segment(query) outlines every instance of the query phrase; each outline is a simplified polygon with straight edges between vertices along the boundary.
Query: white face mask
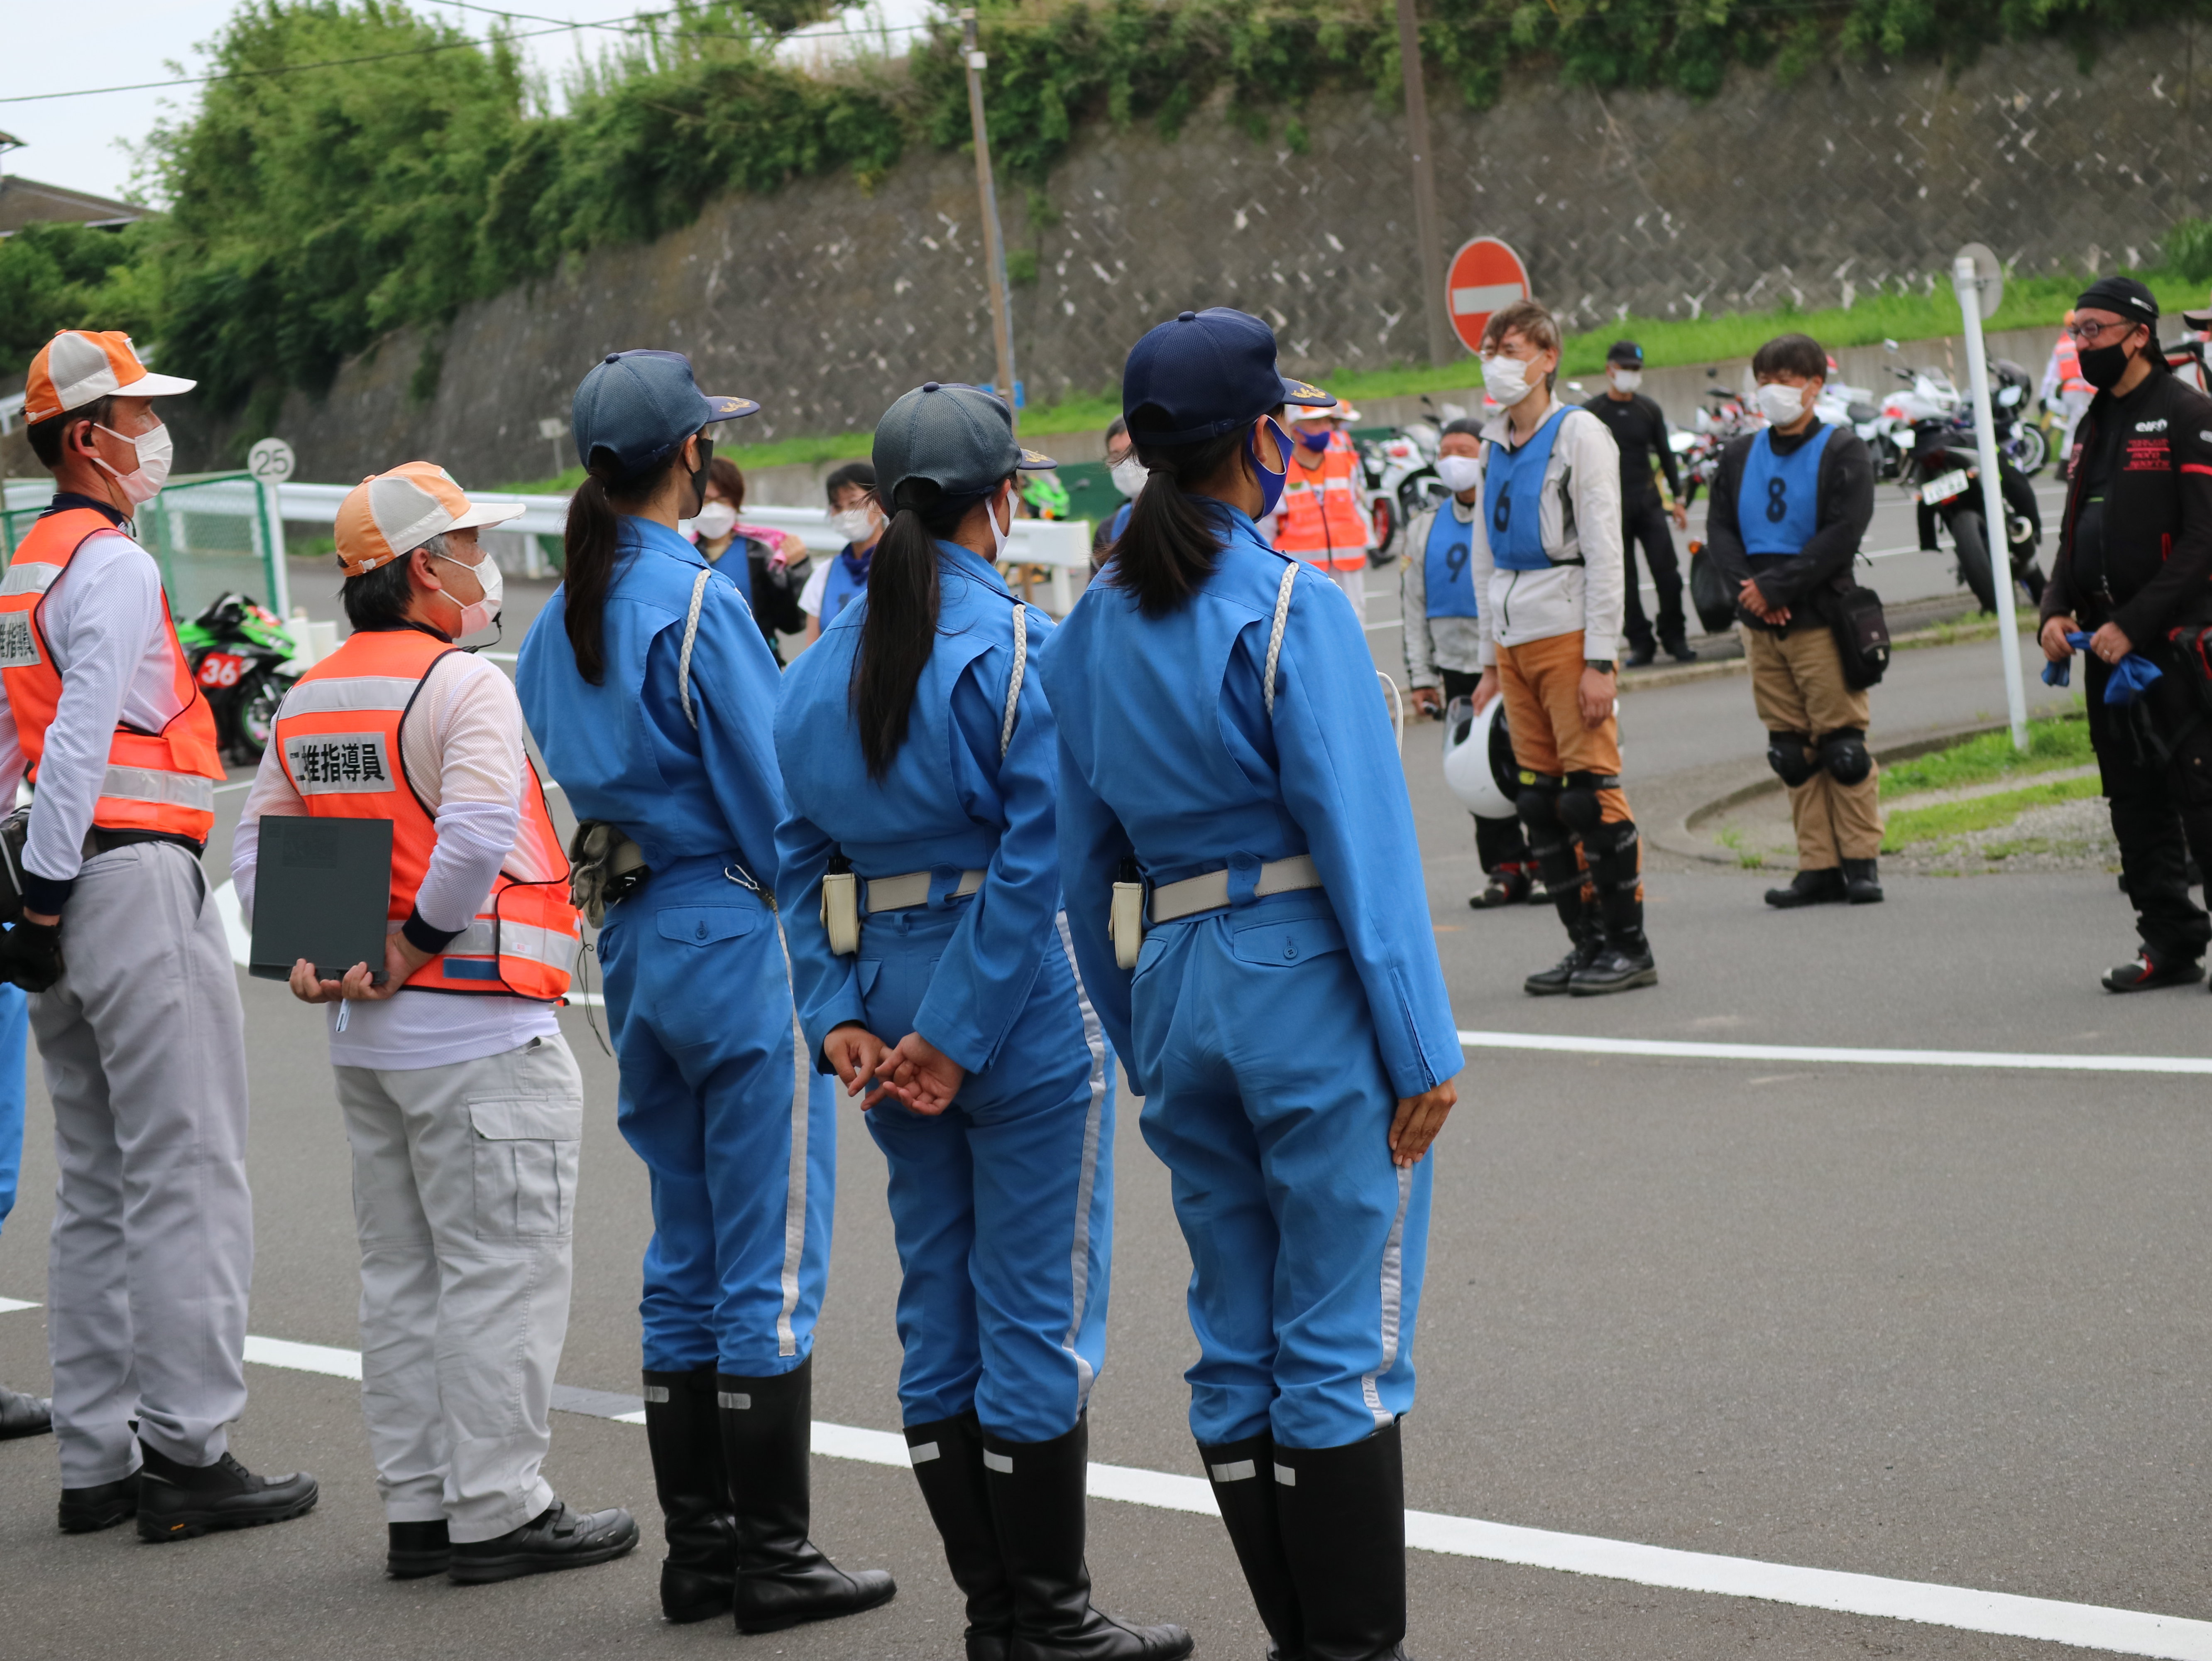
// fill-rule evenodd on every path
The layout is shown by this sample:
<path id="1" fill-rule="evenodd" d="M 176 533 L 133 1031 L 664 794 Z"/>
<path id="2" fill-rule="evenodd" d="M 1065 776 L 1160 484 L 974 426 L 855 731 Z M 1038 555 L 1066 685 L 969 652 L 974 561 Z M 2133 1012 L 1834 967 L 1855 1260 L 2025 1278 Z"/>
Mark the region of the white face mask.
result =
<path id="1" fill-rule="evenodd" d="M 1008 491 L 1005 499 L 1007 513 L 1007 524 L 1002 526 L 999 514 L 999 500 L 993 500 L 987 509 L 994 539 L 994 563 L 997 563 L 1004 559 L 1011 542 L 1011 525 L 1013 505 L 1012 492 Z"/>
<path id="2" fill-rule="evenodd" d="M 1474 488 L 1480 480 L 1482 471 L 1480 458 L 1457 454 L 1446 454 L 1439 457 L 1435 465 L 1437 477 L 1452 493 L 1456 495 Z"/>
<path id="3" fill-rule="evenodd" d="M 1613 371 L 1613 378 L 1615 389 L 1625 393 L 1635 393 L 1640 387 L 1643 377 L 1639 370 L 1618 368 Z"/>
<path id="4" fill-rule="evenodd" d="M 1127 498 L 1134 499 L 1144 487 L 1149 476 L 1149 470 L 1132 453 L 1110 469 L 1111 478 L 1117 490 Z"/>
<path id="5" fill-rule="evenodd" d="M 830 516 L 832 527 L 850 544 L 856 546 L 866 542 L 876 533 L 877 523 L 873 509 L 865 504 L 834 513 Z"/>
<path id="6" fill-rule="evenodd" d="M 737 522 L 737 510 L 726 502 L 708 501 L 702 508 L 692 523 L 701 538 L 705 541 L 719 541 L 731 534 Z"/>
<path id="7" fill-rule="evenodd" d="M 1778 427 L 1785 427 L 1796 422 L 1805 413 L 1810 388 L 1770 382 L 1758 386 L 1756 396 L 1759 410 L 1770 423 Z"/>
<path id="8" fill-rule="evenodd" d="M 437 557 L 471 573 L 481 586 L 483 592 L 480 599 L 461 603 L 462 618 L 456 639 L 465 639 L 491 630 L 497 624 L 503 602 L 503 573 L 487 549 L 477 563 L 471 566 L 446 555 Z"/>
<path id="9" fill-rule="evenodd" d="M 161 490 L 170 472 L 173 451 L 173 442 L 165 423 L 133 440 L 101 425 L 96 429 L 134 447 L 138 465 L 130 473 L 118 472 L 102 458 L 94 457 L 100 465 L 114 476 L 128 500 L 135 505 L 144 504 Z"/>
<path id="10" fill-rule="evenodd" d="M 1532 365 L 1521 360 L 1505 356 L 1501 353 L 1482 360 L 1482 372 L 1486 391 L 1502 406 L 1510 408 L 1520 403 L 1533 389 Z"/>

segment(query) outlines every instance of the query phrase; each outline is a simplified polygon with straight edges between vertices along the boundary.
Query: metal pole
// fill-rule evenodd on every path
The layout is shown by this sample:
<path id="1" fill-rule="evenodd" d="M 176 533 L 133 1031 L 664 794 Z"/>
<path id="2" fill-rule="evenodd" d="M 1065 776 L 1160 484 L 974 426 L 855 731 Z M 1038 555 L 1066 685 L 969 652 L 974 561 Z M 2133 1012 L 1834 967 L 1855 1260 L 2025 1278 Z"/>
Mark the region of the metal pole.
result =
<path id="1" fill-rule="evenodd" d="M 1412 161 L 1418 262 L 1431 364 L 1441 367 L 1451 360 L 1451 334 L 1443 307 L 1444 275 L 1423 69 L 1413 0 L 1395 0 L 1408 147 Z"/>
<path id="2" fill-rule="evenodd" d="M 1952 276 L 1964 318 L 1971 393 L 1975 416 L 1988 556 L 1997 602 L 1998 631 L 2012 739 L 2016 750 L 2025 754 L 2029 747 L 2009 545 L 2008 524 L 2002 496 L 1984 338 L 1979 278 L 1973 258 L 1962 256 L 1954 260 Z"/>
<path id="3" fill-rule="evenodd" d="M 280 485 L 256 478 L 253 482 L 259 495 L 270 589 L 272 596 L 270 609 L 289 624 L 291 611 Z"/>
<path id="4" fill-rule="evenodd" d="M 976 14 L 972 7 L 960 11 L 972 132 L 982 222 L 987 270 L 1000 386 L 1010 406 L 1015 403 L 1016 374 L 1004 248 L 989 153 L 981 75 L 988 59 L 979 47 Z M 1014 419 L 1018 429 L 1020 417 L 1017 410 Z"/>

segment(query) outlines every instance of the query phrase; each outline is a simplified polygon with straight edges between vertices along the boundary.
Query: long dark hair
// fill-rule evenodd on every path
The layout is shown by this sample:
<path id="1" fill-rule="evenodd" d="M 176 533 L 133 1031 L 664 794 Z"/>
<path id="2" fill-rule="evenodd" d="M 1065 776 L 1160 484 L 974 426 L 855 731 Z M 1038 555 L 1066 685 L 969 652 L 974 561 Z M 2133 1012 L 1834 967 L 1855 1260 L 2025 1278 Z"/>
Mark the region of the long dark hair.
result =
<path id="1" fill-rule="evenodd" d="M 884 776 L 907 736 L 915 691 L 933 649 L 940 605 L 938 539 L 951 539 L 973 506 L 994 499 L 1004 480 L 981 495 L 946 496 L 933 482 L 908 478 L 898 484 L 888 526 L 873 550 L 867 583 L 867 599 L 848 694 L 869 775 L 876 779 Z"/>
<path id="2" fill-rule="evenodd" d="M 572 497 L 564 529 L 564 624 L 580 673 L 589 684 L 601 684 L 605 666 L 603 623 L 605 604 L 615 572 L 620 547 L 617 524 L 622 508 L 634 509 L 650 499 L 684 452 L 679 443 L 665 459 L 635 476 L 622 475 L 610 449 L 595 447 L 584 479 Z"/>
<path id="3" fill-rule="evenodd" d="M 1113 585 L 1135 595 L 1140 611 L 1146 617 L 1162 618 L 1182 607 L 1211 574 L 1222 545 L 1217 522 L 1193 491 L 1213 479 L 1242 455 L 1251 429 L 1242 426 L 1218 437 L 1176 446 L 1137 445 L 1136 455 L 1151 472 L 1146 484 L 1134 500 L 1128 523 L 1115 545 L 1106 577 Z"/>

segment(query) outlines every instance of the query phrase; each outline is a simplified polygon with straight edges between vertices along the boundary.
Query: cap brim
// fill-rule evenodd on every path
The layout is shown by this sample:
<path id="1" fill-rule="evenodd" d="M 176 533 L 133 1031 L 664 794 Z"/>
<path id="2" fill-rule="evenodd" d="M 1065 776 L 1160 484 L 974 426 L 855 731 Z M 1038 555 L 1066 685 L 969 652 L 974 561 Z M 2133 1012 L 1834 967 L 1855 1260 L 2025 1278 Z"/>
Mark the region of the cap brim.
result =
<path id="1" fill-rule="evenodd" d="M 181 394 L 193 390 L 198 384 L 196 380 L 156 374 L 149 373 L 138 380 L 119 388 L 115 396 L 127 398 L 151 398 Z"/>
<path id="2" fill-rule="evenodd" d="M 2200 331 L 2212 329 L 2212 309 L 2197 311 L 2185 311 L 2179 314 L 2185 326 Z"/>
<path id="3" fill-rule="evenodd" d="M 496 525 L 518 518 L 527 511 L 527 505 L 521 503 L 483 503 L 471 501 L 469 510 L 453 521 L 447 528 L 454 530 Z"/>
<path id="4" fill-rule="evenodd" d="M 1307 407 L 1334 406 L 1339 400 L 1333 395 L 1309 383 L 1284 378 L 1282 403 Z"/>
<path id="5" fill-rule="evenodd" d="M 710 407 L 709 423 L 740 418 L 757 413 L 762 406 L 756 401 L 736 396 L 708 396 L 707 400 Z"/>
<path id="6" fill-rule="evenodd" d="M 1055 468 L 1058 465 L 1054 459 L 1040 453 L 1023 447 L 1019 452 L 1019 459 L 1017 465 L 1018 470 L 1033 471 Z"/>

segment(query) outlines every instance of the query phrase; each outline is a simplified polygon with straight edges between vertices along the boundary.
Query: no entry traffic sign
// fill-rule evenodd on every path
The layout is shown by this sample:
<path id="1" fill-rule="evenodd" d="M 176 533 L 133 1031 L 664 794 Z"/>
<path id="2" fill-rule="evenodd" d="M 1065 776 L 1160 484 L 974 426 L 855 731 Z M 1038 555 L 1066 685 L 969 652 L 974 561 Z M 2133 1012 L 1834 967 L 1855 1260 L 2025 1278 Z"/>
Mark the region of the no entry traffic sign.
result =
<path id="1" fill-rule="evenodd" d="M 1509 246 L 1496 238 L 1485 236 L 1472 239 L 1458 249 L 1447 269 L 1447 303 L 1451 326 L 1470 352 L 1480 351 L 1484 327 L 1493 313 L 1530 295 L 1530 284 L 1523 261 Z"/>

